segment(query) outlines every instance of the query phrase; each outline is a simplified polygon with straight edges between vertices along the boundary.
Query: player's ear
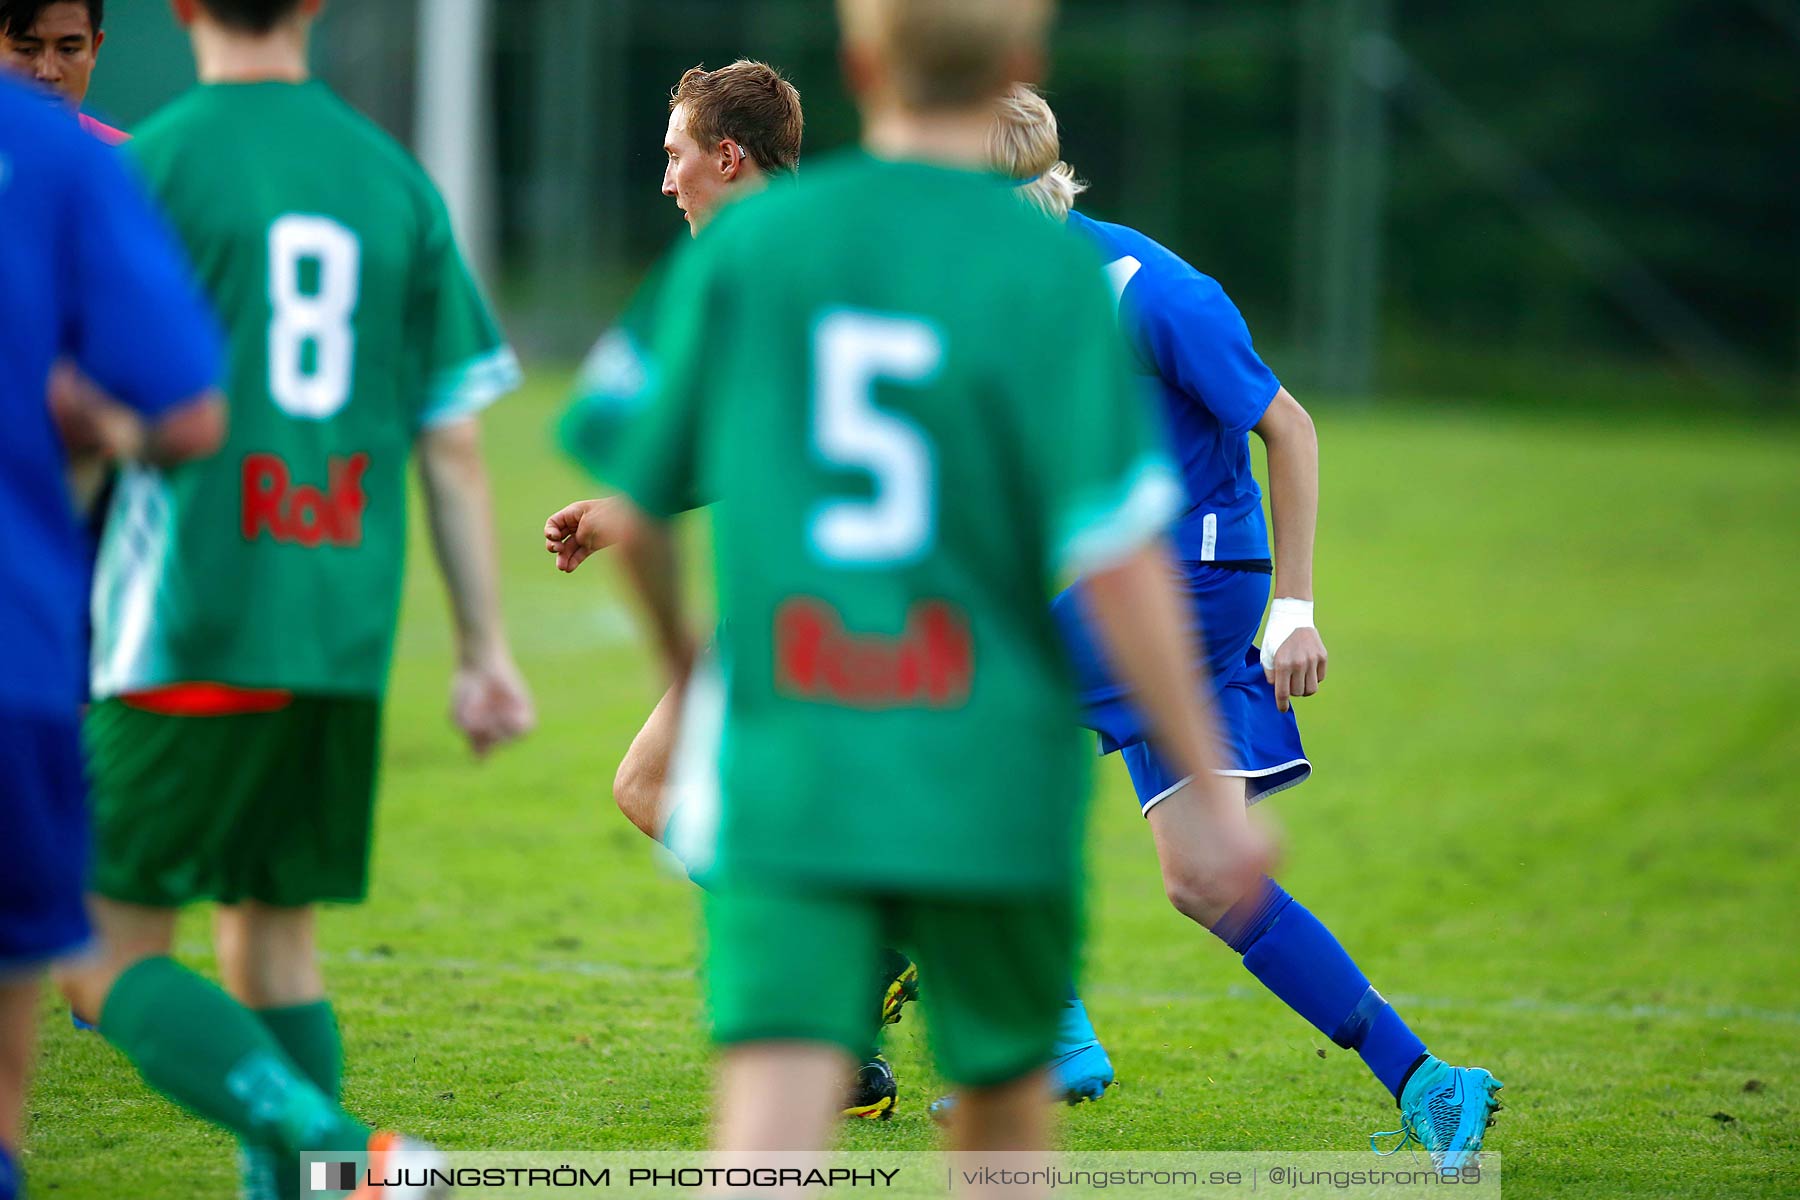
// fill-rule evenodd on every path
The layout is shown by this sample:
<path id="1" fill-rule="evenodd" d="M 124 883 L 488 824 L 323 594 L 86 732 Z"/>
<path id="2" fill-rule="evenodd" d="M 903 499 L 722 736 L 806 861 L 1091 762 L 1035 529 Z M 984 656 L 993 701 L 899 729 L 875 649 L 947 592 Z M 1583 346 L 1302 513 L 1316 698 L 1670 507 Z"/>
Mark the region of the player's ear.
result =
<path id="1" fill-rule="evenodd" d="M 1043 81 L 1046 71 L 1045 55 L 1040 48 L 1018 48 L 1008 55 L 1006 64 L 1007 68 L 1007 78 L 1013 82 L 1035 86 Z"/>
<path id="2" fill-rule="evenodd" d="M 301 0 L 300 13 L 303 18 L 310 21 L 318 17 L 325 7 L 325 0 Z"/>
<path id="3" fill-rule="evenodd" d="M 848 91 L 857 101 L 866 101 L 872 98 L 879 72 L 872 56 L 865 47 L 845 41 L 839 48 L 840 70 Z"/>
<path id="4" fill-rule="evenodd" d="M 718 143 L 718 162 L 721 175 L 728 181 L 735 179 L 740 172 L 744 161 L 743 153 L 735 141 L 726 138 Z"/>
<path id="5" fill-rule="evenodd" d="M 92 44 L 92 53 L 97 54 L 99 50 L 106 38 L 104 31 L 96 30 L 93 37 Z"/>
<path id="6" fill-rule="evenodd" d="M 169 0 L 170 6 L 176 21 L 185 28 L 192 25 L 197 15 L 197 5 L 196 0 Z"/>

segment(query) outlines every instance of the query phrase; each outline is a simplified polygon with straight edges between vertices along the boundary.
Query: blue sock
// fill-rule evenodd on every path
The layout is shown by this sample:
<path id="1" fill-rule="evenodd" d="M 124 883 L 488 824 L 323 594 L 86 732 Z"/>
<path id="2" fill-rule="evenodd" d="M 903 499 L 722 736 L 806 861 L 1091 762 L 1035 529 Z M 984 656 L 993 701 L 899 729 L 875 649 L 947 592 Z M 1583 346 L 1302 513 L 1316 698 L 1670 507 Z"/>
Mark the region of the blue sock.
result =
<path id="1" fill-rule="evenodd" d="M 1218 921 L 1212 931 L 1242 956 L 1246 967 L 1269 990 L 1341 1048 L 1357 1050 L 1370 1070 L 1396 1098 L 1411 1067 L 1426 1053 L 1426 1047 L 1379 994 L 1329 930 L 1273 881 L 1265 879 L 1261 888 L 1238 903 Z"/>
<path id="2" fill-rule="evenodd" d="M 1098 1040 L 1096 1033 L 1082 1001 L 1072 988 L 1069 997 L 1059 1018 L 1054 1055 L 1059 1056 Z"/>
<path id="3" fill-rule="evenodd" d="M 20 1195 L 20 1181 L 14 1161 L 4 1146 L 0 1146 L 0 1200 L 16 1200 Z"/>

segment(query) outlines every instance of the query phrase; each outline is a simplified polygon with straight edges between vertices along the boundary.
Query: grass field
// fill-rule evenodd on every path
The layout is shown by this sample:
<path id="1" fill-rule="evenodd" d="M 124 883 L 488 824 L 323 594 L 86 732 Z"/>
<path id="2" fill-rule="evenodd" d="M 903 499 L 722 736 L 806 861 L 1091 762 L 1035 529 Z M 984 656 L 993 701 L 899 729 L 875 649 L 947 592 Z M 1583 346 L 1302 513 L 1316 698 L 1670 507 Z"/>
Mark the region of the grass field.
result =
<path id="1" fill-rule="evenodd" d="M 1800 586 L 1800 439 L 1795 429 L 1463 411 L 1326 409 L 1320 624 L 1333 656 L 1328 688 L 1301 710 L 1316 778 L 1272 804 L 1287 833 L 1284 882 L 1332 927 L 1438 1054 L 1494 1069 L 1508 1105 L 1488 1145 L 1504 1152 L 1506 1190 L 1517 1197 L 1795 1195 L 1800 1189 L 1800 859 L 1794 835 L 1800 771 L 1800 646 L 1791 617 Z M 422 542 L 415 546 L 389 717 L 375 889 L 368 906 L 328 916 L 323 939 L 349 1051 L 347 1099 L 359 1113 L 457 1148 L 574 1150 L 695 1147 L 708 1127 L 708 1058 L 698 1025 L 693 897 L 610 806 L 611 772 L 658 689 L 605 564 L 568 580 L 553 573 L 536 537 L 545 514 L 587 488 L 546 447 L 563 380 L 546 376 L 489 421 L 489 444 L 504 532 L 509 620 L 543 720 L 530 743 L 473 767 L 444 720 L 450 646 L 445 607 Z M 1122 771 L 1108 764 L 1093 817 L 1094 915 L 1086 995 L 1123 1080 L 1104 1102 L 1068 1112 L 1064 1141 L 1079 1148 L 1356 1150 L 1396 1112 L 1363 1068 L 1258 989 L 1230 954 L 1168 907 Z M 148 1092 L 113 1051 L 47 1002 L 26 1162 L 40 1197 L 228 1197 L 234 1181 L 230 1143 Z M 890 1039 L 904 1094 L 897 1119 L 846 1130 L 856 1147 L 921 1148 L 935 1137 L 923 1107 L 936 1090 L 916 1009 Z M 207 964 L 204 913 L 184 925 L 184 956 Z"/>

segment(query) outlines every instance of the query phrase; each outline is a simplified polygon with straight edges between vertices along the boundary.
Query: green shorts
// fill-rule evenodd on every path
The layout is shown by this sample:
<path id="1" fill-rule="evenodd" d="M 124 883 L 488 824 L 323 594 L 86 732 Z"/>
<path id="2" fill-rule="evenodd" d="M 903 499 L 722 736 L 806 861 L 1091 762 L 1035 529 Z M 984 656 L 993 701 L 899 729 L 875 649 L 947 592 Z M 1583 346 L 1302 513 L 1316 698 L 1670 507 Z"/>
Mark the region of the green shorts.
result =
<path id="1" fill-rule="evenodd" d="M 1080 934 L 1079 904 L 1073 893 L 979 898 L 816 890 L 772 884 L 730 887 L 708 892 L 706 905 L 709 940 L 709 988 L 714 1037 L 721 1044 L 776 1040 L 825 1041 L 859 1056 L 867 1053 L 875 1006 L 870 987 L 882 947 L 891 945 L 911 954 L 919 968 L 922 1003 L 932 1048 L 942 1074 L 959 1087 L 984 1087 L 1009 1083 L 1045 1065 L 1051 1057 L 1058 1021 L 1071 987 Z"/>
<path id="2" fill-rule="evenodd" d="M 366 896 L 381 718 L 379 698 L 298 696 L 276 711 L 210 716 L 172 716 L 136 708 L 115 698 L 93 706 L 83 727 L 90 759 L 95 838 L 91 890 L 112 900 L 157 907 L 175 907 L 198 900 L 291 907 L 321 902 L 358 902 Z"/>

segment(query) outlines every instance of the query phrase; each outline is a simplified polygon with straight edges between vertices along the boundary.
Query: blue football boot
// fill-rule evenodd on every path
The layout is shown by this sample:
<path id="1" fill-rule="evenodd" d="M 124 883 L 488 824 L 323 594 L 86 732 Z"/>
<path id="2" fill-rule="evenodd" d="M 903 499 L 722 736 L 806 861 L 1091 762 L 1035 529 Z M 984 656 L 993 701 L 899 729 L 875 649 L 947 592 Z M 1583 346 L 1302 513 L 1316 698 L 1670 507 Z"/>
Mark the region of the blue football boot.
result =
<path id="1" fill-rule="evenodd" d="M 1056 1047 L 1049 1068 L 1052 1095 L 1070 1105 L 1100 1099 L 1116 1079 L 1114 1068 L 1094 1029 L 1083 1002 L 1072 993 L 1060 1017 Z"/>
<path id="2" fill-rule="evenodd" d="M 1079 997 L 1072 994 L 1059 1020 L 1056 1047 L 1048 1067 L 1049 1094 L 1051 1099 L 1071 1105 L 1102 1098 L 1106 1089 L 1116 1081 L 1115 1071 Z M 956 1096 L 941 1097 L 928 1106 L 929 1114 L 940 1123 L 947 1120 L 956 1103 Z"/>
<path id="3" fill-rule="evenodd" d="M 1424 1147 L 1439 1171 L 1457 1170 L 1468 1164 L 1482 1147 L 1486 1130 L 1501 1107 L 1497 1094 L 1503 1085 L 1484 1068 L 1452 1066 L 1428 1055 L 1405 1082 L 1400 1100 L 1402 1129 L 1371 1135 L 1371 1150 L 1383 1155 L 1396 1153 L 1414 1142 Z M 1400 1136 L 1400 1142 L 1385 1152 L 1377 1144 L 1377 1138 Z"/>

